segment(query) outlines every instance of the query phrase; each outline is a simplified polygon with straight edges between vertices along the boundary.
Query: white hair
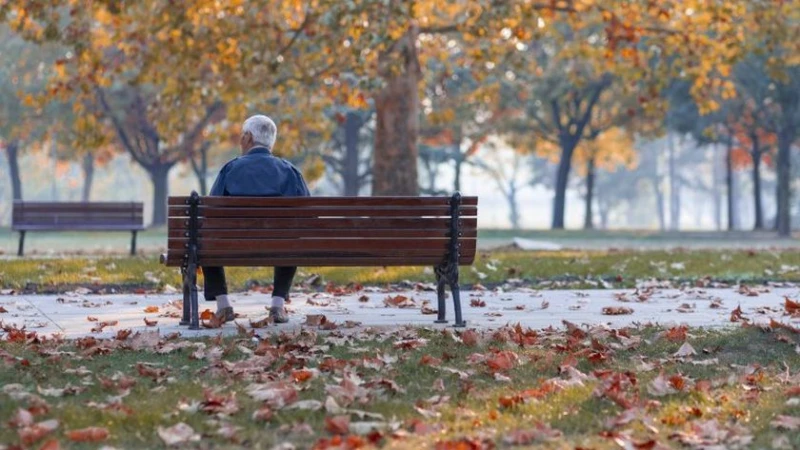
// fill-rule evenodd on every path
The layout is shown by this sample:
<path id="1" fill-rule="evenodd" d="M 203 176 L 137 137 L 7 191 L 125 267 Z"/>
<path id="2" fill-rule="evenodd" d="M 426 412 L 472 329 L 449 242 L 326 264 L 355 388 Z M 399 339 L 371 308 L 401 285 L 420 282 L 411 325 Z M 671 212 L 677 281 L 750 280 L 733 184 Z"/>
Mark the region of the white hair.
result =
<path id="1" fill-rule="evenodd" d="M 277 128 L 275 123 L 268 117 L 264 115 L 255 115 L 248 118 L 244 123 L 242 129 L 242 133 L 250 132 L 252 136 L 255 144 L 267 147 L 268 149 L 272 150 L 277 137 Z"/>

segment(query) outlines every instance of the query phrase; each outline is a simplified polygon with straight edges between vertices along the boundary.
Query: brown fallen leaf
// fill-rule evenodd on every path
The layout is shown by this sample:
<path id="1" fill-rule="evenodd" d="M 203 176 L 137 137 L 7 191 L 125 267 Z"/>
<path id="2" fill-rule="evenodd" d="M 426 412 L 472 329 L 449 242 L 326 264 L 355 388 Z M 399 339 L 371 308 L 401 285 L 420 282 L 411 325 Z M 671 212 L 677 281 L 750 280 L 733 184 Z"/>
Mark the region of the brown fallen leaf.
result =
<path id="1" fill-rule="evenodd" d="M 742 321 L 746 322 L 750 320 L 744 317 L 740 304 L 731 313 L 730 317 L 730 321 L 733 322 L 737 322 Z"/>
<path id="2" fill-rule="evenodd" d="M 2 306 L 0 306 L 0 313 L 7 313 L 8 311 L 7 309 Z"/>
<path id="3" fill-rule="evenodd" d="M 384 304 L 386 307 L 409 308 L 413 308 L 417 306 L 414 300 L 408 297 L 401 295 L 395 296 L 389 296 L 384 299 Z"/>
<path id="4" fill-rule="evenodd" d="M 471 307 L 484 307 L 486 306 L 486 302 L 484 300 L 480 299 L 471 299 L 470 304 Z"/>
<path id="5" fill-rule="evenodd" d="M 438 314 L 438 310 L 434 308 L 433 308 L 426 304 L 427 305 L 423 305 L 421 309 L 421 313 L 424 315 L 433 315 Z"/>
<path id="6" fill-rule="evenodd" d="M 503 440 L 504 443 L 511 446 L 517 446 L 515 445 L 526 446 L 539 442 L 544 442 L 558 439 L 564 434 L 559 430 L 553 429 L 547 424 L 539 422 L 533 427 L 535 428 L 514 430 L 507 433 Z"/>
<path id="7" fill-rule="evenodd" d="M 87 321 L 92 322 L 97 322 L 99 319 L 97 317 L 91 316 L 87 316 Z"/>
<path id="8" fill-rule="evenodd" d="M 81 429 L 73 430 L 65 432 L 67 439 L 68 439 L 74 442 L 100 442 L 105 440 L 109 437 L 109 433 L 108 429 L 101 427 L 89 427 Z"/>
<path id="9" fill-rule="evenodd" d="M 518 355 L 512 351 L 506 350 L 504 351 L 498 351 L 486 359 L 486 363 L 490 370 L 495 371 L 507 371 L 513 368 L 519 359 Z"/>
<path id="10" fill-rule="evenodd" d="M 626 307 L 607 306 L 602 308 L 602 315 L 628 315 L 634 312 L 632 308 Z"/>
<path id="11" fill-rule="evenodd" d="M 465 330 L 461 335 L 461 339 L 464 344 L 468 346 L 474 346 L 478 344 L 479 338 L 478 333 L 473 330 Z"/>
<path id="12" fill-rule="evenodd" d="M 262 406 L 262 407 L 255 411 L 252 416 L 253 421 L 258 422 L 269 422 L 273 416 L 273 412 L 270 408 L 266 406 Z"/>
<path id="13" fill-rule="evenodd" d="M 144 319 L 143 317 L 144 322 L 147 327 L 153 327 L 157 325 L 158 324 L 158 320 L 149 320 L 145 317 Z"/>
<path id="14" fill-rule="evenodd" d="M 319 326 L 324 325 L 327 321 L 326 316 L 321 314 L 315 314 L 311 315 L 306 315 L 306 321 L 303 325 L 312 326 Z"/>
<path id="15" fill-rule="evenodd" d="M 58 440 L 56 439 L 51 439 L 47 441 L 40 447 L 39 446 L 39 450 L 60 450 L 60 444 Z"/>
<path id="16" fill-rule="evenodd" d="M 358 299 L 358 301 L 364 303 L 369 301 L 369 296 L 365 295 L 361 295 Z"/>

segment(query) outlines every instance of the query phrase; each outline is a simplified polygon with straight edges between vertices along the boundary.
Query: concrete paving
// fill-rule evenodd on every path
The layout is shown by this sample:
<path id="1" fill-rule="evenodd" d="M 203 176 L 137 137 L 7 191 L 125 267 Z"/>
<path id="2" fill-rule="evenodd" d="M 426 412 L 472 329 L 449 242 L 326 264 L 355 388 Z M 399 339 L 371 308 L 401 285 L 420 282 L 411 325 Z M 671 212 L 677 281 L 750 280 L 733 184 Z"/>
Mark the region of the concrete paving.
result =
<path id="1" fill-rule="evenodd" d="M 730 320 L 732 311 L 740 305 L 745 318 L 756 323 L 767 323 L 772 319 L 800 328 L 800 315 L 790 316 L 785 312 L 785 298 L 800 299 L 800 288 L 758 288 L 753 290 L 725 289 L 655 289 L 645 293 L 629 290 L 542 291 L 516 290 L 511 292 L 493 291 L 462 291 L 464 315 L 470 328 L 492 328 L 515 323 L 534 328 L 562 327 L 564 320 L 579 324 L 608 324 L 612 326 L 651 323 L 667 325 L 678 324 L 707 327 L 740 326 Z M 23 327 L 41 334 L 60 334 L 67 338 L 76 338 L 84 336 L 109 337 L 121 329 L 156 330 L 164 334 L 178 332 L 186 336 L 236 332 L 236 325 L 229 323 L 218 329 L 188 330 L 178 324 L 180 312 L 180 295 L 93 295 L 76 292 L 63 295 L 0 295 L 0 320 L 7 326 Z M 291 323 L 279 326 L 271 325 L 256 330 L 258 335 L 303 327 L 308 315 L 322 315 L 339 326 L 434 326 L 435 315 L 423 314 L 424 306 L 435 309 L 436 293 L 426 290 L 385 291 L 375 288 L 369 288 L 351 295 L 336 296 L 326 293 L 294 294 L 289 309 Z M 249 328 L 251 322 L 266 318 L 270 295 L 256 292 L 231 294 L 232 304 L 239 315 L 238 322 Z M 214 309 L 214 303 L 201 301 L 201 309 Z M 453 323 L 452 304 L 448 298 L 448 319 Z M 610 312 L 626 312 L 619 308 L 631 308 L 631 313 L 610 316 Z M 98 331 L 103 322 L 111 323 Z M 152 323 L 146 326 L 145 319 Z"/>

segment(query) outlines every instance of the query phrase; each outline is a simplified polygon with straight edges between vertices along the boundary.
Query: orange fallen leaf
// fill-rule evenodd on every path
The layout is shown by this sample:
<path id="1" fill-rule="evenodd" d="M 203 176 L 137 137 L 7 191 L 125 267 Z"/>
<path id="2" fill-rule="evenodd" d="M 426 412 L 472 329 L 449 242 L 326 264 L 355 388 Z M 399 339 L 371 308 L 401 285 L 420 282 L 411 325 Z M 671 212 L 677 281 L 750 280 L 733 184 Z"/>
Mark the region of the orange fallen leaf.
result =
<path id="1" fill-rule="evenodd" d="M 519 358 L 516 353 L 507 350 L 495 353 L 485 361 L 487 365 L 492 371 L 506 371 L 512 369 Z"/>
<path id="2" fill-rule="evenodd" d="M 468 346 L 473 346 L 478 345 L 479 337 L 476 331 L 472 330 L 466 330 L 461 334 L 461 338 L 463 343 Z"/>
<path id="3" fill-rule="evenodd" d="M 209 309 L 206 309 L 200 313 L 200 317 L 198 317 L 202 320 L 211 320 L 212 317 L 214 317 L 214 313 Z"/>
<path id="4" fill-rule="evenodd" d="M 730 319 L 731 322 L 747 321 L 747 320 L 743 315 L 743 313 L 740 305 L 731 312 Z"/>
<path id="5" fill-rule="evenodd" d="M 159 307 L 154 305 L 150 305 L 152 306 L 147 306 L 144 310 L 145 313 L 158 313 L 159 311 Z"/>
<path id="6" fill-rule="evenodd" d="M 60 450 L 60 444 L 58 440 L 56 439 L 51 439 L 47 441 L 38 449 L 41 450 Z"/>
<path id="7" fill-rule="evenodd" d="M 66 432 L 66 437 L 73 442 L 100 442 L 105 440 L 109 437 L 109 433 L 108 429 L 101 427 L 88 427 L 81 429 L 73 430 Z"/>
<path id="8" fill-rule="evenodd" d="M 306 381 L 312 378 L 313 377 L 313 373 L 311 371 L 307 370 L 297 370 L 292 372 L 292 377 L 295 382 L 297 382 L 301 383 Z"/>

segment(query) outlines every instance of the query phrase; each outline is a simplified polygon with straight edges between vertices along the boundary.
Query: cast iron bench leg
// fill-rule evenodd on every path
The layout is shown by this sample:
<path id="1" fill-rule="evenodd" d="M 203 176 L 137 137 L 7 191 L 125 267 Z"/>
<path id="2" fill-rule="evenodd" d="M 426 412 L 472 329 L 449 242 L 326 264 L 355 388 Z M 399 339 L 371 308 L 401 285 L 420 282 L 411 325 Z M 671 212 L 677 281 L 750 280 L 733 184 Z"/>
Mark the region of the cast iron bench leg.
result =
<path id="1" fill-rule="evenodd" d="M 137 231 L 133 229 L 132 233 L 131 246 L 130 254 L 131 256 L 135 256 L 136 252 L 136 247 Z"/>
<path id="2" fill-rule="evenodd" d="M 20 231 L 20 236 L 17 256 L 23 256 L 24 252 L 24 243 L 26 231 Z"/>
<path id="3" fill-rule="evenodd" d="M 466 326 L 466 322 L 462 319 L 462 315 L 460 299 L 460 288 L 457 281 L 451 285 L 451 289 L 453 297 L 454 303 L 455 318 L 455 322 L 453 326 L 458 328 L 462 328 Z"/>
<path id="4" fill-rule="evenodd" d="M 182 320 L 180 321 L 180 325 L 185 326 L 190 324 L 190 314 L 191 290 L 189 284 L 189 278 L 187 275 L 187 271 L 186 267 L 181 269 L 183 290 Z"/>
<path id="5" fill-rule="evenodd" d="M 437 319 L 434 323 L 441 324 L 445 324 L 449 322 L 446 319 L 446 294 L 445 290 L 447 282 L 446 277 L 442 276 L 438 268 L 433 268 L 436 276 L 437 292 L 438 307 L 437 305 Z"/>
<path id="6" fill-rule="evenodd" d="M 190 298 L 191 312 L 189 330 L 200 330 L 199 321 L 199 313 L 197 281 L 197 268 L 195 264 L 189 264 L 188 269 L 188 274 L 190 293 Z"/>

